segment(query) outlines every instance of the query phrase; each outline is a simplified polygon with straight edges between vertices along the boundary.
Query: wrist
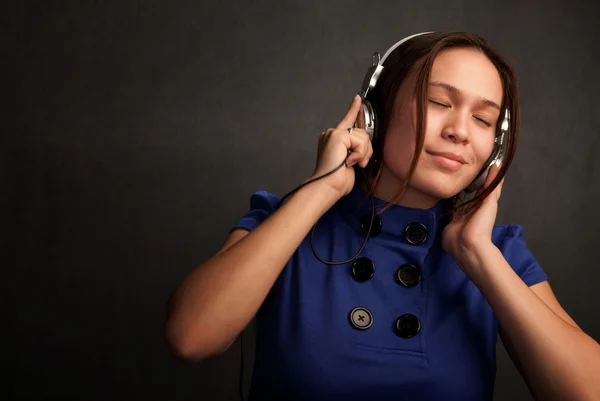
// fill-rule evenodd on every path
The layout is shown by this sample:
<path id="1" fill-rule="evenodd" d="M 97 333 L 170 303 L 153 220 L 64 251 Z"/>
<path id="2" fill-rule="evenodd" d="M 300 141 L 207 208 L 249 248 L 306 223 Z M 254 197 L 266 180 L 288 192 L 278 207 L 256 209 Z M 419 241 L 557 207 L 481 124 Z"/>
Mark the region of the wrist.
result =
<path id="1" fill-rule="evenodd" d="M 499 250 L 490 240 L 486 240 L 480 242 L 465 244 L 460 247 L 461 250 L 455 259 L 462 269 L 470 272 L 484 268 L 488 264 L 485 262 L 495 255 Z"/>
<path id="2" fill-rule="evenodd" d="M 344 193 L 343 193 L 332 185 L 324 178 L 319 178 L 314 181 L 313 180 L 318 177 L 312 176 L 303 181 L 303 185 L 307 185 L 303 189 L 311 187 L 310 188 L 321 195 L 325 199 L 329 199 L 334 203 L 344 196 Z M 312 180 L 312 182 L 306 184 L 306 183 Z"/>
<path id="3" fill-rule="evenodd" d="M 307 184 L 306 183 L 315 177 L 311 177 L 303 181 L 304 187 L 300 189 L 300 191 L 311 194 L 311 198 L 319 202 L 323 202 L 328 208 L 334 205 L 342 196 L 340 192 L 324 181 L 320 179 Z"/>

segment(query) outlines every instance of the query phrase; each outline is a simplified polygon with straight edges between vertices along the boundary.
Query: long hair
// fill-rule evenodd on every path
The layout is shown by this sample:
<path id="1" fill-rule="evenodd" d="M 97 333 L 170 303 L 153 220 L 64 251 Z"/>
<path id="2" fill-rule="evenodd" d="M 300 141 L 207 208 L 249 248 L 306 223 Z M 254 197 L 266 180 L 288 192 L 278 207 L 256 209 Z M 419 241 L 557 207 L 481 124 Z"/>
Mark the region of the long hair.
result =
<path id="1" fill-rule="evenodd" d="M 380 172 L 383 166 L 382 153 L 383 145 L 394 106 L 394 99 L 402 83 L 410 71 L 417 67 L 417 78 L 415 92 L 417 104 L 416 139 L 415 150 L 407 177 L 392 200 L 382 211 L 401 198 L 409 185 L 423 147 L 426 126 L 427 112 L 428 86 L 431 69 L 436 56 L 442 51 L 454 48 L 471 48 L 482 52 L 495 66 L 500 76 L 503 88 L 502 110 L 508 108 L 510 115 L 510 121 L 504 156 L 498 174 L 486 188 L 479 191 L 472 199 L 459 203 L 455 203 L 450 212 L 453 214 L 457 212 L 467 215 L 478 209 L 483 201 L 497 186 L 505 175 L 515 155 L 519 136 L 520 116 L 517 76 L 513 68 L 501 54 L 490 46 L 486 40 L 476 34 L 464 32 L 435 32 L 414 37 L 395 49 L 384 62 L 384 68 L 373 91 L 369 95 L 368 99 L 378 111 L 378 138 L 374 146 L 374 153 L 365 171 L 369 177 L 377 177 L 371 191 L 377 184 Z M 496 125 L 496 135 L 500 135 L 500 126 L 505 114 L 502 111 Z M 357 180 L 361 180 L 357 174 Z"/>

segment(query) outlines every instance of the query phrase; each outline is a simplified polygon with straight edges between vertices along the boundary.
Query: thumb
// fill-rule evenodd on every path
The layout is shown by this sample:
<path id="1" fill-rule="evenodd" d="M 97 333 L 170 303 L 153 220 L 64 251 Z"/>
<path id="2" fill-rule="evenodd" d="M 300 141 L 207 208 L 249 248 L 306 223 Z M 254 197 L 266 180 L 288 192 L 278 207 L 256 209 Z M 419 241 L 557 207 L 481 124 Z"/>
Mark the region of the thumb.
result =
<path id="1" fill-rule="evenodd" d="M 353 127 L 359 114 L 362 103 L 361 97 L 357 93 L 354 97 L 347 113 L 337 126 L 336 129 L 345 129 Z"/>

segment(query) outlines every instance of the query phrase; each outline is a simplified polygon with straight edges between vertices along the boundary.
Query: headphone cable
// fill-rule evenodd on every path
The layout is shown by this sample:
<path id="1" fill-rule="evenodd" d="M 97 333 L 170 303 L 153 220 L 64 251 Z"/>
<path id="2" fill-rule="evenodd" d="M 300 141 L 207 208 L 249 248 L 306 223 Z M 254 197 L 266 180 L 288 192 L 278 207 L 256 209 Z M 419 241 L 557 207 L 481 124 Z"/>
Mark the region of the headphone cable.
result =
<path id="1" fill-rule="evenodd" d="M 365 238 L 358 252 L 351 258 L 345 261 L 335 262 L 325 261 L 318 256 L 314 248 L 313 241 L 316 224 L 311 228 L 310 244 L 313 255 L 321 262 L 327 265 L 340 265 L 349 263 L 355 260 L 361 254 L 365 247 L 368 239 L 370 235 L 375 215 L 375 205 L 373 196 L 370 193 L 370 186 L 363 168 L 359 168 L 363 176 L 368 189 L 371 202 L 371 212 L 369 226 L 367 230 Z M 283 202 L 292 195 L 305 186 L 320 179 L 324 178 L 334 173 L 345 165 L 347 159 L 351 152 L 349 149 L 342 163 L 328 173 L 310 180 L 302 184 L 284 196 L 277 204 L 276 209 L 279 209 Z M 244 391 L 243 387 L 244 375 L 244 358 L 243 335 L 244 329 L 240 333 L 240 352 L 241 358 L 239 380 L 239 391 L 241 401 L 244 401 Z"/>

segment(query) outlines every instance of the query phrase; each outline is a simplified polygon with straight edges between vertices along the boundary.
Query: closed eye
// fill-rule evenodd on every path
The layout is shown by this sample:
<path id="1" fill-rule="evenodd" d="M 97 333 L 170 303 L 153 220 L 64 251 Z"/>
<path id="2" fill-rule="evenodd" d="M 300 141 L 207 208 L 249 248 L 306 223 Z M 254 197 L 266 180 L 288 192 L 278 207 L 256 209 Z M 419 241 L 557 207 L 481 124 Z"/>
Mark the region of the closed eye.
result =
<path id="1" fill-rule="evenodd" d="M 430 99 L 429 98 L 429 102 L 436 105 L 447 108 L 449 108 L 452 106 Z"/>
<path id="2" fill-rule="evenodd" d="M 446 108 L 451 108 L 451 105 L 446 104 L 432 99 L 428 99 L 429 102 L 437 106 L 443 107 Z M 477 116 L 473 116 L 475 119 L 483 124 L 488 128 L 492 126 L 492 124 L 484 119 L 481 119 L 483 118 Z"/>
<path id="3" fill-rule="evenodd" d="M 479 117 L 475 116 L 474 117 L 474 118 L 488 127 L 491 127 L 492 125 L 492 124 L 485 120 Z"/>

